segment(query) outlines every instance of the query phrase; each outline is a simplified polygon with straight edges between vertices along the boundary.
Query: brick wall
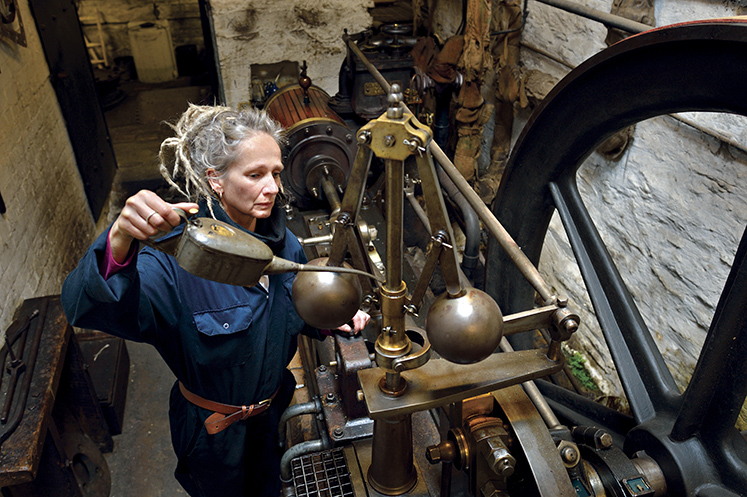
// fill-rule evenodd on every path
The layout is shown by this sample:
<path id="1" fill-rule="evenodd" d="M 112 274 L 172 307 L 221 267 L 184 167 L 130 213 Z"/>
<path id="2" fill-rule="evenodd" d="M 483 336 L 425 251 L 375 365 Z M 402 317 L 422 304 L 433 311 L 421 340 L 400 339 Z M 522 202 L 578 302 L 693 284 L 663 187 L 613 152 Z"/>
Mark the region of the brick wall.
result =
<path id="1" fill-rule="evenodd" d="M 59 293 L 62 282 L 90 243 L 94 230 L 94 222 L 87 203 L 73 153 L 50 79 L 42 48 L 26 0 L 20 0 L 19 5 L 26 32 L 27 48 L 4 41 L 0 56 L 0 134 L 4 148 L 0 157 L 0 189 L 7 211 L 0 218 L 0 330 L 4 331 L 12 320 L 12 314 L 23 299 Z"/>

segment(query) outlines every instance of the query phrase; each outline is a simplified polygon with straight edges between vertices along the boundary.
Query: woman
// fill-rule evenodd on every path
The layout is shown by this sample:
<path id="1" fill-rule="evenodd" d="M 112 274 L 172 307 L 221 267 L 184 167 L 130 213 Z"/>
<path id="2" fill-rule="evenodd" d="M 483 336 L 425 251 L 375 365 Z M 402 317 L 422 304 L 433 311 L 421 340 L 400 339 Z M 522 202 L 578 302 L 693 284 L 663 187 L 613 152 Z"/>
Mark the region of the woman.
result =
<path id="1" fill-rule="evenodd" d="M 136 242 L 169 230 L 172 237 L 181 233 L 180 218 L 172 209 L 179 208 L 202 217 L 211 216 L 253 234 L 269 246 L 277 256 L 299 262 L 306 262 L 299 241 L 286 229 L 283 209 L 273 209 L 280 188 L 281 148 L 284 140 L 283 129 L 264 112 L 252 109 L 236 113 L 226 107 L 191 106 L 174 127 L 176 136 L 163 142 L 160 155 L 162 172 L 171 185 L 196 202 L 167 203 L 151 191 L 142 191 L 128 199 L 116 221 L 95 242 L 62 286 L 62 301 L 69 321 L 76 326 L 101 330 L 131 340 L 153 344 L 178 379 L 171 391 L 170 418 L 172 441 L 178 460 L 175 476 L 191 496 L 279 496 L 279 455 L 276 448 L 279 415 L 291 400 L 295 383 L 286 367 L 296 349 L 296 335 L 306 327 L 291 305 L 292 274 L 264 276 L 258 285 L 248 288 L 207 281 L 185 272 L 172 257 L 147 247 L 138 253 Z M 364 327 L 369 317 L 360 311 L 353 320 L 356 332 Z M 341 331 L 352 331 L 346 324 Z"/>

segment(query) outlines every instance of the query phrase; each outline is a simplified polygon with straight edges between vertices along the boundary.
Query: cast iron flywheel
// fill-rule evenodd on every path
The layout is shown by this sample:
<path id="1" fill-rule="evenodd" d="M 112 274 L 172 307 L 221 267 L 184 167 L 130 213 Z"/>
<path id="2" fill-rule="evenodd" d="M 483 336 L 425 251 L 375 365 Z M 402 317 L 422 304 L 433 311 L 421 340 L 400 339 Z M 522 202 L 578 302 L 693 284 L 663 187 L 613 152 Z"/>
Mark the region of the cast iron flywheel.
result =
<path id="1" fill-rule="evenodd" d="M 669 496 L 724 496 L 747 495 L 747 442 L 734 426 L 747 392 L 747 236 L 742 237 L 691 380 L 683 394 L 677 387 L 651 335 L 578 193 L 575 172 L 596 147 L 617 131 L 651 117 L 683 111 L 711 111 L 747 115 L 747 21 L 728 19 L 681 24 L 657 29 L 628 38 L 586 61 L 559 83 L 531 117 L 512 153 L 492 211 L 536 266 L 552 214 L 558 210 L 633 413 L 633 420 L 611 419 L 608 412 L 577 396 L 562 394 L 552 401 L 580 419 L 616 429 L 618 440 L 624 440 L 623 450 L 630 456 L 642 450 L 656 461 L 665 475 Z M 486 288 L 507 314 L 532 307 L 534 292 L 499 248 L 493 245 L 488 252 Z"/>

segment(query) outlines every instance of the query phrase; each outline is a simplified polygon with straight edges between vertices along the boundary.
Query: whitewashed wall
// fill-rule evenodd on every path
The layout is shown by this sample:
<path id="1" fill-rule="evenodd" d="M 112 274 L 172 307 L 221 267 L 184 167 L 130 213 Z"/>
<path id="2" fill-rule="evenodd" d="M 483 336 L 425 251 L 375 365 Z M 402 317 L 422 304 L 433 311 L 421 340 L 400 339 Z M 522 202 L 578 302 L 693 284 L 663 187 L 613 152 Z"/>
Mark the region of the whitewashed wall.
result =
<path id="1" fill-rule="evenodd" d="M 337 92 L 339 70 L 346 53 L 342 37 L 345 29 L 352 34 L 370 27 L 372 21 L 367 9 L 373 6 L 373 0 L 327 0 L 321 3 L 298 0 L 271 2 L 256 0 L 213 0 L 211 4 L 219 60 L 227 104 L 234 107 L 251 100 L 251 64 L 270 64 L 284 61 L 307 62 L 309 76 L 315 84 L 331 95 Z"/>
<path id="2" fill-rule="evenodd" d="M 56 97 L 37 31 L 26 0 L 19 0 L 19 11 L 24 23 L 28 47 L 23 47 L 3 40 L 0 44 L 0 132 L 4 150 L 0 157 L 0 189 L 7 211 L 0 216 L 0 341 L 4 340 L 4 332 L 12 320 L 13 312 L 24 299 L 59 294 L 62 282 L 69 271 L 73 269 L 88 245 L 94 232 L 94 221 L 88 206 L 72 148 Z"/>

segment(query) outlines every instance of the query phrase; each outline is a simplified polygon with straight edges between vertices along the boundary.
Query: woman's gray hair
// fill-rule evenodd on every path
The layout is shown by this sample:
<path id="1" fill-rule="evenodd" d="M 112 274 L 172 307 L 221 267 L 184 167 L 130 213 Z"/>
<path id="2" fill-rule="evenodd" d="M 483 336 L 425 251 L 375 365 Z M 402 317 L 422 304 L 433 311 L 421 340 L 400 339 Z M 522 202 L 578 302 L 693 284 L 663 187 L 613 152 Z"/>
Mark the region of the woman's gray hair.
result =
<path id="1" fill-rule="evenodd" d="M 159 153 L 160 171 L 165 180 L 191 201 L 198 201 L 201 196 L 206 199 L 209 211 L 213 215 L 214 194 L 208 180 L 207 170 L 213 168 L 219 177 L 224 175 L 237 158 L 241 143 L 261 133 L 271 136 L 282 150 L 287 143 L 284 128 L 264 111 L 253 108 L 236 111 L 228 107 L 218 106 L 200 106 L 189 103 L 189 107 L 175 124 L 168 124 L 177 135 L 163 141 Z"/>

